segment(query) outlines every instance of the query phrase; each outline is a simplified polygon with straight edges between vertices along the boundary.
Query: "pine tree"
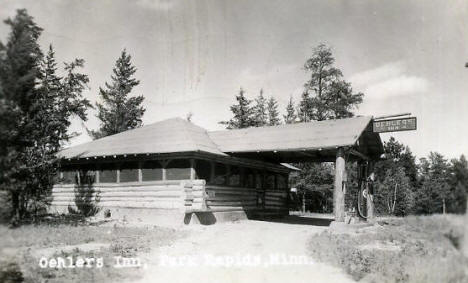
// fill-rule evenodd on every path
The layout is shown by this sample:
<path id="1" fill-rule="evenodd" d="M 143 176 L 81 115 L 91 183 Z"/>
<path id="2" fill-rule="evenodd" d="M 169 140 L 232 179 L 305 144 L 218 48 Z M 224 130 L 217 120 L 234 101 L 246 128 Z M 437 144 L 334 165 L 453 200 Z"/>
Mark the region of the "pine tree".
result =
<path id="1" fill-rule="evenodd" d="M 270 98 L 268 101 L 267 107 L 268 113 L 268 125 L 271 126 L 279 125 L 280 123 L 280 117 L 278 109 L 278 103 L 275 98 L 271 97 Z"/>
<path id="2" fill-rule="evenodd" d="M 219 124 L 225 125 L 227 129 L 236 129 L 252 127 L 256 126 L 255 119 L 253 116 L 253 109 L 251 106 L 252 101 L 245 97 L 245 92 L 241 87 L 239 93 L 236 97 L 237 104 L 231 105 L 230 109 L 234 116 L 228 121 L 223 121 Z"/>
<path id="3" fill-rule="evenodd" d="M 6 46 L 0 45 L 0 83 L 1 87 L 0 96 L 0 135 L 4 146 L 0 152 L 0 188 L 7 191 L 12 203 L 12 212 L 13 220 L 17 220 L 36 213 L 47 205 L 47 196 L 50 194 L 57 165 L 56 153 L 60 148 L 62 142 L 68 139 L 67 131 L 70 117 L 75 114 L 85 118 L 84 111 L 90 102 L 82 98 L 81 94 L 88 80 L 86 76 L 76 72 L 75 68 L 83 65 L 83 60 L 78 60 L 66 66 L 66 77 L 62 79 L 55 74 L 56 66 L 53 49 L 49 48 L 47 56 L 43 60 L 43 54 L 39 47 L 38 40 L 42 29 L 35 24 L 33 18 L 24 10 L 18 10 L 14 19 L 9 19 L 4 22 L 10 26 L 11 30 Z"/>
<path id="4" fill-rule="evenodd" d="M 295 108 L 292 96 L 291 96 L 289 101 L 286 107 L 286 115 L 283 115 L 284 121 L 287 124 L 291 124 L 296 122 L 297 116 L 295 110 Z"/>
<path id="5" fill-rule="evenodd" d="M 298 110 L 298 116 L 300 121 L 303 122 L 308 122 L 314 119 L 315 115 L 314 114 L 313 104 L 312 99 L 307 91 L 304 91 L 301 96 L 301 99 L 299 103 Z"/>
<path id="6" fill-rule="evenodd" d="M 101 122 L 99 131 L 91 131 L 93 138 L 99 138 L 119 133 L 127 130 L 136 128 L 142 126 L 142 119 L 145 109 L 142 105 L 145 97 L 141 96 L 128 97 L 134 87 L 139 85 L 139 81 L 133 77 L 137 69 L 131 64 L 131 57 L 124 49 L 117 60 L 111 76 L 112 83 L 105 83 L 105 88 L 100 88 L 99 94 L 104 104 L 96 103 L 98 111 L 97 116 Z"/>
<path id="7" fill-rule="evenodd" d="M 255 100 L 255 105 L 253 108 L 253 116 L 255 120 L 255 126 L 260 127 L 267 125 L 268 121 L 267 105 L 267 101 L 264 96 L 263 93 L 263 89 L 261 89 L 259 94 Z"/>
<path id="8" fill-rule="evenodd" d="M 451 205 L 451 196 L 450 175 L 449 166 L 447 161 L 440 153 L 431 152 L 428 158 L 422 158 L 420 161 L 421 186 L 417 188 L 415 195 L 415 212 L 421 214 L 430 214 L 447 212 L 447 207 Z"/>
<path id="9" fill-rule="evenodd" d="M 304 65 L 304 69 L 311 73 L 311 77 L 305 84 L 305 91 L 301 103 L 301 121 L 336 119 L 344 118 L 353 116 L 352 112 L 362 101 L 363 93 L 353 94 L 351 85 L 342 79 L 343 76 L 341 70 L 333 66 L 335 60 L 332 54 L 331 49 L 323 44 L 319 44 L 313 51 L 312 57 L 308 59 Z M 313 96 L 308 95 L 313 94 Z"/>

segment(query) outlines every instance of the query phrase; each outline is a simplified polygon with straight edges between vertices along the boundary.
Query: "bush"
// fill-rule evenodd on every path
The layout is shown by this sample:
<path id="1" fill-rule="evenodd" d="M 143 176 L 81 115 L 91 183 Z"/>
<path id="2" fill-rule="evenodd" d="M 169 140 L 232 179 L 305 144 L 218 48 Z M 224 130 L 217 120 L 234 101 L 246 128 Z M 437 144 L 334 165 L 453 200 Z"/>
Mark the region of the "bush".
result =
<path id="1" fill-rule="evenodd" d="M 96 215 L 100 210 L 98 204 L 100 200 L 99 193 L 95 191 L 94 186 L 95 176 L 89 172 L 85 171 L 81 171 L 78 178 L 77 183 L 74 190 L 75 196 L 75 203 L 77 210 L 70 206 L 68 208 L 69 213 L 74 214 L 79 214 L 85 217 L 90 217 Z"/>

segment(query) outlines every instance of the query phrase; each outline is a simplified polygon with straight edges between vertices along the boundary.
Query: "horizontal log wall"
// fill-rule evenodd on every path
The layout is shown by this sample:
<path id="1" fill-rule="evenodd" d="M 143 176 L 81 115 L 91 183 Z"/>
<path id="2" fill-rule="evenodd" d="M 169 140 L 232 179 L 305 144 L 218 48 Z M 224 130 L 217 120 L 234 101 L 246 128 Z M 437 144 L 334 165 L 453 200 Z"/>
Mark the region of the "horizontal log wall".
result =
<path id="1" fill-rule="evenodd" d="M 257 209 L 257 190 L 252 188 L 235 187 L 221 186 L 207 185 L 205 189 L 207 194 L 206 203 L 208 210 L 213 211 L 225 211 L 242 210 L 246 210 Z"/>
<path id="2" fill-rule="evenodd" d="M 184 181 L 153 181 L 155 182 L 105 184 L 103 183 L 94 185 L 94 190 L 98 193 L 100 200 L 98 204 L 99 207 L 128 208 L 146 208 L 169 209 L 183 209 L 185 196 L 184 187 Z M 75 185 L 57 184 L 53 187 L 52 198 L 52 206 L 64 206 L 66 207 L 75 205 Z"/>
<path id="3" fill-rule="evenodd" d="M 185 181 L 182 183 L 184 188 L 185 201 L 184 204 L 186 212 L 197 211 L 202 211 L 206 210 L 206 204 L 205 200 L 206 196 L 205 189 L 205 180 L 193 180 L 191 181 Z"/>
<path id="4" fill-rule="evenodd" d="M 280 191 L 274 190 L 276 191 L 270 190 L 266 190 L 265 193 L 265 209 L 272 210 L 286 210 L 288 209 L 288 205 L 287 200 L 288 202 L 288 195 L 286 191 Z"/>

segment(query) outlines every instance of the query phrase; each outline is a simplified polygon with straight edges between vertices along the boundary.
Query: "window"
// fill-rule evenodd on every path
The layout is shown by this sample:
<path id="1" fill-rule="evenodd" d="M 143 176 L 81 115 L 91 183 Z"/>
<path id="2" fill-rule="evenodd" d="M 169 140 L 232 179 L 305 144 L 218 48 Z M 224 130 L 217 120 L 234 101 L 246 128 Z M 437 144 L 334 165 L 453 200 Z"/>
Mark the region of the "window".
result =
<path id="1" fill-rule="evenodd" d="M 76 177 L 76 171 L 72 171 L 66 170 L 68 171 L 62 171 L 63 175 L 63 178 L 59 181 L 64 184 L 75 184 L 77 182 Z"/>
<path id="2" fill-rule="evenodd" d="M 263 187 L 263 173 L 261 171 L 257 171 L 257 174 L 255 176 L 255 188 L 258 189 L 262 189 Z"/>
<path id="3" fill-rule="evenodd" d="M 271 190 L 275 189 L 275 174 L 270 172 L 268 172 L 266 173 L 265 182 L 265 187 L 267 190 Z"/>
<path id="4" fill-rule="evenodd" d="M 229 181 L 228 185 L 233 186 L 240 186 L 241 184 L 241 175 L 240 168 L 236 166 L 231 166 L 230 174 L 229 177 Z"/>
<path id="5" fill-rule="evenodd" d="M 244 186 L 250 188 L 255 188 L 255 173 L 253 169 L 249 168 L 245 168 L 244 175 Z"/>
<path id="6" fill-rule="evenodd" d="M 99 182 L 102 183 L 113 183 L 117 182 L 117 172 L 115 164 L 102 164 L 101 167 L 99 171 Z"/>
<path id="7" fill-rule="evenodd" d="M 277 188 L 283 190 L 287 189 L 288 187 L 288 180 L 287 175 L 279 174 L 277 176 Z"/>
<path id="8" fill-rule="evenodd" d="M 143 164 L 142 171 L 142 180 L 145 181 L 154 181 L 163 180 L 163 178 L 162 165 L 157 161 L 148 161 Z"/>
<path id="9" fill-rule="evenodd" d="M 169 162 L 166 168 L 166 174 L 167 180 L 183 180 L 190 179 L 190 176 L 191 168 L 189 160 L 185 159 L 176 159 L 169 161 Z"/>
<path id="10" fill-rule="evenodd" d="M 196 160 L 195 167 L 196 175 L 196 179 L 203 179 L 207 181 L 208 182 L 210 181 L 211 171 L 211 164 L 209 161 L 201 160 Z"/>
<path id="11" fill-rule="evenodd" d="M 220 163 L 216 163 L 215 166 L 215 177 L 213 181 L 212 179 L 212 183 L 216 185 L 222 185 L 226 184 L 227 178 L 227 169 L 225 164 Z"/>
<path id="12" fill-rule="evenodd" d="M 120 182 L 137 182 L 139 181 L 138 172 L 138 163 L 134 162 L 130 163 L 125 163 L 121 165 L 120 170 Z"/>

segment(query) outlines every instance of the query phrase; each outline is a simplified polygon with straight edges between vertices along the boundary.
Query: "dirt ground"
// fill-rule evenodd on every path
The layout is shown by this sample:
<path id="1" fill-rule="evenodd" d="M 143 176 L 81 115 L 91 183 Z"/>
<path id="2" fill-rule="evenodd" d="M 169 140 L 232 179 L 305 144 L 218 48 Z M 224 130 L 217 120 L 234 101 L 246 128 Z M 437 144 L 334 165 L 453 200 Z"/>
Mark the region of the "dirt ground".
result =
<path id="1" fill-rule="evenodd" d="M 143 278 L 140 282 L 305 282 L 354 282 L 351 278 L 341 270 L 326 264 L 318 262 L 307 256 L 307 242 L 311 236 L 327 229 L 328 219 L 316 219 L 294 216 L 290 216 L 277 222 L 267 221 L 241 221 L 234 223 L 219 223 L 215 225 L 207 226 L 194 225 L 181 228 L 191 233 L 187 238 L 180 240 L 169 246 L 155 247 L 149 256 L 143 259 L 146 265 Z"/>

